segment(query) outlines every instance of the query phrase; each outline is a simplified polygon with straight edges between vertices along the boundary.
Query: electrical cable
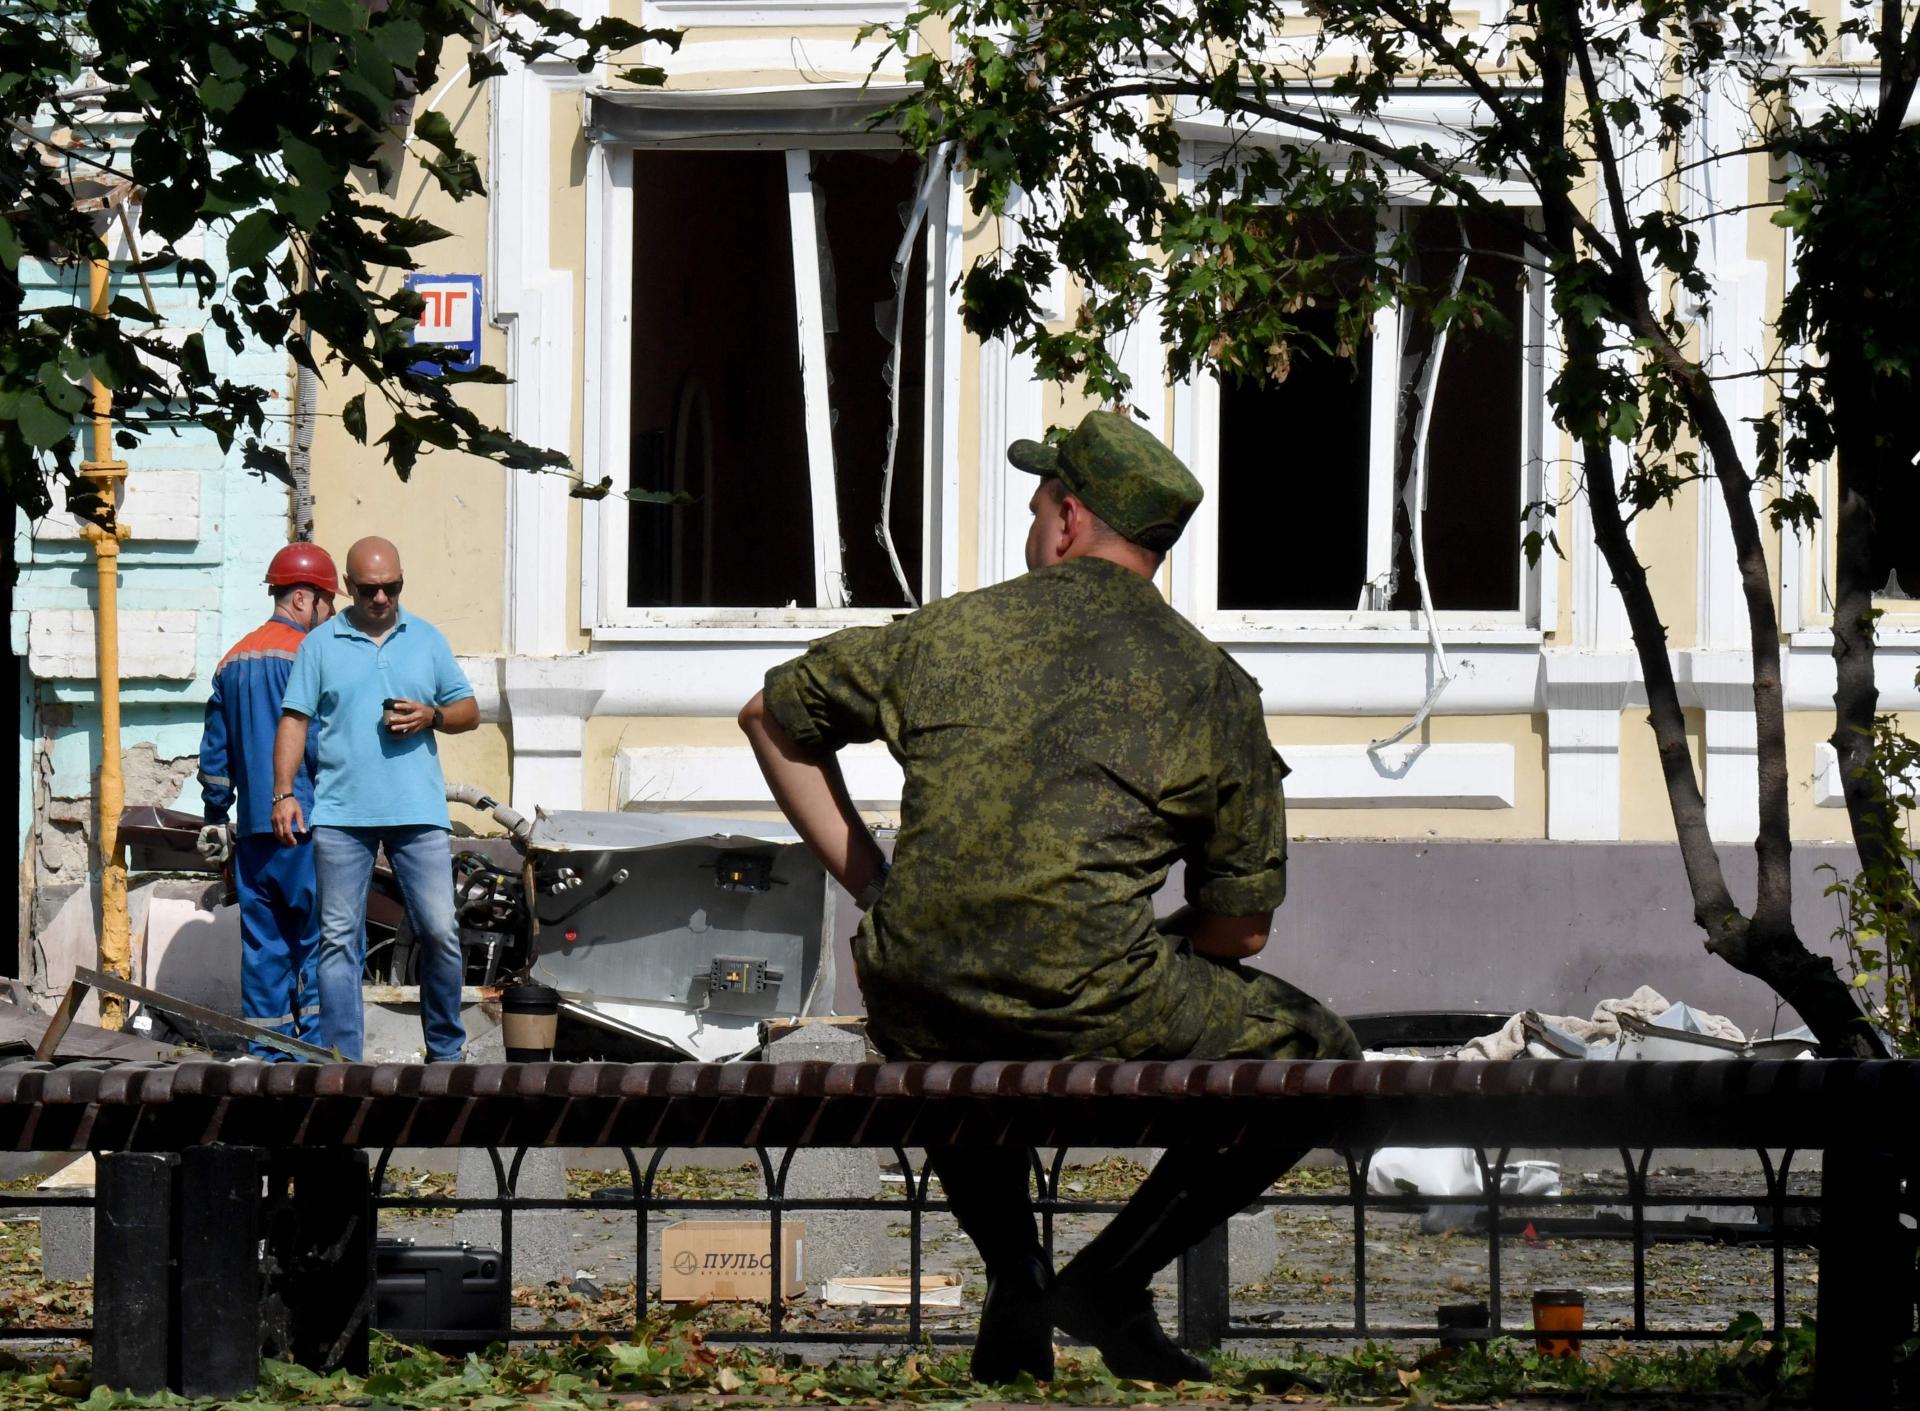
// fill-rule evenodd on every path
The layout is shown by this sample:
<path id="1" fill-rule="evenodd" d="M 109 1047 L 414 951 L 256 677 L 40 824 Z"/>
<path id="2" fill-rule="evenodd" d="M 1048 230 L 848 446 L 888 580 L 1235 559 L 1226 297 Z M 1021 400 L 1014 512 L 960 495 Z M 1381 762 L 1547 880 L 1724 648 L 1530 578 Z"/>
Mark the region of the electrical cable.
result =
<path id="1" fill-rule="evenodd" d="M 1430 358 L 1423 372 L 1411 474 L 1403 492 L 1403 504 L 1407 508 L 1414 573 L 1435 670 L 1435 680 L 1413 718 L 1393 735 L 1370 742 L 1369 754 L 1399 742 L 1423 724 L 1453 678 L 1435 616 L 1424 548 L 1424 516 L 1429 466 L 1429 435 L 1433 402 L 1447 341 L 1447 327 L 1443 324 L 1435 327 Z M 1462 249 L 1449 286 L 1448 300 L 1456 299 L 1463 284 L 1471 249 L 1463 219 L 1459 220 Z"/>

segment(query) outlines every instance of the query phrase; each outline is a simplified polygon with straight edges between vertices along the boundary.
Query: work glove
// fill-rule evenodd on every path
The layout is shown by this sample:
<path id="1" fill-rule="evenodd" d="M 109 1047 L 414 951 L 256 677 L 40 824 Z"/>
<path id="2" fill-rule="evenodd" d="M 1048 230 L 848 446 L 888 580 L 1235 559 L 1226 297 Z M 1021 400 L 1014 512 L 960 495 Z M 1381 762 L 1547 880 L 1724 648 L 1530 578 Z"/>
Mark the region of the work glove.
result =
<path id="1" fill-rule="evenodd" d="M 232 852 L 232 834 L 229 825 L 222 823 L 208 823 L 200 829 L 196 839 L 196 850 L 203 859 L 210 864 L 217 865 L 227 862 Z"/>

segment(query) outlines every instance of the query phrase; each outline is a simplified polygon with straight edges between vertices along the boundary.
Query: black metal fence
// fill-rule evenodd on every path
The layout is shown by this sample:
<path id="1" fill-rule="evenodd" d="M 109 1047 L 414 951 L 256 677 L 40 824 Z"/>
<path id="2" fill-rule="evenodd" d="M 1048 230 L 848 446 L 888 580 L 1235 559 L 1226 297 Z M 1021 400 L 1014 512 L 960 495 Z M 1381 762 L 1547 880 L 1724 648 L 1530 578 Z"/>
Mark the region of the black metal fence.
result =
<path id="1" fill-rule="evenodd" d="M 1778 1337 L 1787 1327 L 1786 1250 L 1817 1242 L 1818 1193 L 1788 1190 L 1795 1152 L 1756 1152 L 1764 1187 L 1736 1193 L 1658 1193 L 1648 1188 L 1652 1149 L 1616 1151 L 1625 1187 L 1622 1197 L 1589 1193 L 1508 1197 L 1500 1189 L 1512 1152 L 1475 1151 L 1484 1191 L 1465 1195 L 1377 1194 L 1367 1189 L 1371 1153 L 1345 1156 L 1346 1190 L 1270 1193 L 1257 1202 L 1263 1209 L 1350 1207 L 1352 1215 L 1352 1320 L 1343 1324 L 1254 1324 L 1232 1318 L 1224 1230 L 1180 1261 L 1178 1303 L 1181 1340 L 1196 1349 L 1235 1340 L 1430 1339 L 1462 1332 L 1433 1325 L 1376 1323 L 1369 1318 L 1368 1221 L 1373 1214 L 1455 1206 L 1483 1210 L 1487 1256 L 1487 1328 L 1466 1335 L 1498 1336 L 1516 1330 L 1505 1315 L 1501 1248 L 1520 1234 L 1512 1210 L 1525 1209 L 1528 1224 L 1546 1224 L 1554 1238 L 1630 1243 L 1634 1296 L 1630 1326 L 1588 1330 L 1590 1335 L 1650 1341 L 1707 1340 L 1725 1336 L 1721 1326 L 1651 1326 L 1648 1317 L 1648 1247 L 1673 1235 L 1647 1214 L 1662 1207 L 1701 1207 L 1765 1214 L 1751 1229 L 1771 1250 L 1771 1330 Z M 496 1211 L 500 1213 L 501 1253 L 511 1285 L 515 1213 L 547 1211 L 625 1212 L 634 1216 L 635 1324 L 615 1327 L 515 1327 L 463 1331 L 475 1340 L 538 1341 L 581 1335 L 630 1333 L 649 1316 L 650 1215 L 760 1215 L 769 1221 L 770 1288 L 782 1288 L 782 1220 L 815 1212 L 863 1212 L 877 1219 L 906 1218 L 911 1296 L 903 1323 L 896 1326 L 818 1330 L 793 1327 L 785 1300 L 770 1301 L 764 1328 L 718 1328 L 705 1333 L 713 1341 L 856 1345 L 969 1343 L 970 1332 L 930 1326 L 923 1305 L 926 1217 L 949 1209 L 934 1189 L 929 1168 L 898 1147 L 892 1154 L 905 1176 L 898 1199 L 799 1197 L 785 1194 L 793 1159 L 800 1149 L 751 1148 L 766 1195 L 721 1199 L 656 1193 L 669 1148 L 655 1149 L 643 1160 L 632 1148 L 616 1148 L 630 1180 L 626 1193 L 603 1191 L 586 1198 L 517 1195 L 527 1147 L 512 1151 L 488 1149 L 497 1189 L 493 1196 L 383 1195 L 376 1201 L 380 1211 Z M 1062 1190 L 1071 1152 L 1061 1147 L 1048 1160 L 1032 1155 L 1035 1202 L 1048 1255 L 1054 1257 L 1060 1216 L 1116 1212 L 1119 1202 L 1076 1199 Z M 1624 1221 L 1537 1213 L 1619 1205 L 1630 1212 Z M 393 1153 L 389 1148 L 375 1165 L 376 1189 Z"/>

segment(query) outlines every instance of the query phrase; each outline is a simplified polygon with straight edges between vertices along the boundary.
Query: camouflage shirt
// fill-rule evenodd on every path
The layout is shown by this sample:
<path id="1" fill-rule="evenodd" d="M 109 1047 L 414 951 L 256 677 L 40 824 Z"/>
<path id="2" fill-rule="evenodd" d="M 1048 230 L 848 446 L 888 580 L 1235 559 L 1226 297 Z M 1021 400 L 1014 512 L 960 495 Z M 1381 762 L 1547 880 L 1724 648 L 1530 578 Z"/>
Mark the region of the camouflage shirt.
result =
<path id="1" fill-rule="evenodd" d="M 891 1057 L 1128 1057 L 1182 1051 L 1205 1016 L 1181 1000 L 1198 967 L 1178 951 L 1184 942 L 1156 930 L 1151 900 L 1177 858 L 1187 861 L 1189 899 L 1215 914 L 1250 915 L 1278 906 L 1285 892 L 1284 767 L 1268 741 L 1255 682 L 1164 601 L 1150 581 L 1106 560 L 1082 557 L 979 591 L 936 602 L 888 626 L 840 631 L 766 676 L 769 711 L 795 740 L 827 749 L 880 738 L 904 768 L 901 827 L 888 883 L 853 944 L 874 1041 Z"/>

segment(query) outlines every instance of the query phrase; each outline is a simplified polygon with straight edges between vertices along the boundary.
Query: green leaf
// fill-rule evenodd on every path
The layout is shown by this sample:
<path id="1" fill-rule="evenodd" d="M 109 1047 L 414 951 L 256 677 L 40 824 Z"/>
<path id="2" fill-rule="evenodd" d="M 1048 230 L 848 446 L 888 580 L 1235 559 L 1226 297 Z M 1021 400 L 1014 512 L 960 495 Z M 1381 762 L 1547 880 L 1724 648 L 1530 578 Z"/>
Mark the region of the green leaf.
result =
<path id="1" fill-rule="evenodd" d="M 40 392 L 53 407 L 70 416 L 76 415 L 85 407 L 87 399 L 83 390 L 72 382 L 56 362 L 49 361 L 41 366 L 38 374 Z M 34 400 L 30 395 L 25 401 L 30 402 Z"/>
<path id="2" fill-rule="evenodd" d="M 224 115 L 230 112 L 247 93 L 247 84 L 237 80 L 226 80 L 210 75 L 198 86 L 197 95 L 201 104 L 208 112 L 218 115 Z"/>
<path id="3" fill-rule="evenodd" d="M 0 215 L 0 262 L 9 272 L 17 271 L 24 250 L 11 222 Z"/>
<path id="4" fill-rule="evenodd" d="M 110 302 L 109 310 L 117 318 L 148 324 L 157 324 L 161 322 L 160 317 L 147 307 L 145 303 L 125 296 L 117 296 Z"/>
<path id="5" fill-rule="evenodd" d="M 365 407 L 365 396 L 363 392 L 349 399 L 342 408 L 342 421 L 345 428 L 357 442 L 364 444 L 367 436 L 367 423 Z"/>
<path id="6" fill-rule="evenodd" d="M 73 418 L 56 411 L 38 396 L 28 395 L 21 398 L 17 407 L 17 423 L 21 433 L 35 450 L 45 450 L 70 437 L 73 429 Z"/>
<path id="7" fill-rule="evenodd" d="M 436 110 L 429 110 L 418 115 L 414 125 L 414 134 L 450 158 L 458 152 L 457 142 L 449 120 L 446 115 Z"/>
<path id="8" fill-rule="evenodd" d="M 387 20 L 372 31 L 372 41 L 382 55 L 397 69 L 411 72 L 418 61 L 425 43 L 425 34 L 420 24 L 410 19 Z"/>
<path id="9" fill-rule="evenodd" d="M 698 503 L 695 497 L 684 492 L 677 492 L 631 489 L 625 492 L 625 498 L 633 502 L 671 506 L 689 506 Z"/>
<path id="10" fill-rule="evenodd" d="M 229 234 L 227 243 L 229 262 L 234 267 L 251 266 L 263 263 L 267 255 L 281 243 L 282 237 L 270 212 L 255 211 L 237 223 Z"/>
<path id="11" fill-rule="evenodd" d="M 209 44 L 208 53 L 213 73 L 223 80 L 242 80 L 249 74 L 247 67 L 231 50 L 221 43 L 216 42 Z"/>

